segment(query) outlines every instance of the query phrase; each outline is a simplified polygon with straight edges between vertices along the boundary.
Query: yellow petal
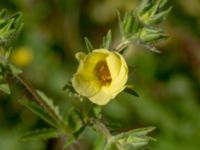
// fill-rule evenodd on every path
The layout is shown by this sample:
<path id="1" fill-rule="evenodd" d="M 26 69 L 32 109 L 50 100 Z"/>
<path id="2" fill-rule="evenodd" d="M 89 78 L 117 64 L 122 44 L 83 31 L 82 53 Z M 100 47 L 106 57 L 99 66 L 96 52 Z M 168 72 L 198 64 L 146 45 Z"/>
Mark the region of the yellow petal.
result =
<path id="1" fill-rule="evenodd" d="M 108 57 L 106 59 L 107 64 L 111 75 L 112 79 L 115 79 L 118 75 L 120 71 L 121 67 L 121 61 L 120 57 L 116 54 L 114 53 L 110 53 Z"/>
<path id="2" fill-rule="evenodd" d="M 86 54 L 82 52 L 79 52 L 75 54 L 75 56 L 79 61 L 83 61 L 84 59 L 87 55 Z"/>
<path id="3" fill-rule="evenodd" d="M 122 91 L 121 89 L 124 89 L 124 85 L 126 84 L 128 77 L 128 68 L 124 59 L 120 54 L 116 53 L 116 55 L 118 55 L 120 59 L 121 64 L 120 66 L 120 70 L 118 76 L 116 76 L 113 80 L 113 82 L 111 82 L 110 88 L 113 94 L 114 93 L 118 93 Z"/>
<path id="4" fill-rule="evenodd" d="M 89 73 L 87 72 L 93 73 L 93 71 L 96 65 L 99 61 L 104 60 L 107 55 L 107 54 L 96 52 L 92 52 L 94 53 L 89 53 L 85 59 L 83 63 L 84 63 L 83 70 L 80 71 L 86 72 Z"/>
<path id="5" fill-rule="evenodd" d="M 74 77 L 72 79 L 72 84 L 74 88 L 79 94 L 83 96 L 90 97 L 98 93 L 101 87 L 101 86 L 96 79 L 92 76 L 88 75 L 88 76 L 85 74 L 76 74 L 78 75 L 74 75 Z"/>
<path id="6" fill-rule="evenodd" d="M 112 98 L 112 95 L 108 92 L 110 91 L 108 91 L 104 88 L 102 88 L 97 94 L 92 97 L 89 97 L 89 100 L 94 103 L 98 105 L 104 105 L 108 103 Z"/>

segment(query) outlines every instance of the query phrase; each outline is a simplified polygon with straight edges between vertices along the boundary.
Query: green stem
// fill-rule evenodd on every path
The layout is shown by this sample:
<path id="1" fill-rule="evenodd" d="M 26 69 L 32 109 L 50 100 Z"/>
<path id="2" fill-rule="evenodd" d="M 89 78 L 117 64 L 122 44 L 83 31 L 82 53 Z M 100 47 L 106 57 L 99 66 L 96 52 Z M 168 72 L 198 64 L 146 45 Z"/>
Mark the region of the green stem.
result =
<path id="1" fill-rule="evenodd" d="M 112 135 L 106 126 L 98 120 L 96 118 L 94 121 L 95 126 L 102 132 L 104 136 L 108 139 L 112 137 Z"/>
<path id="2" fill-rule="evenodd" d="M 130 42 L 129 40 L 123 39 L 122 39 L 120 43 L 116 46 L 115 50 L 118 52 L 120 52 L 125 48 L 127 47 Z"/>
<path id="3" fill-rule="evenodd" d="M 61 125 L 59 126 L 64 129 L 66 128 L 65 125 L 64 121 L 62 119 L 61 120 L 59 116 L 57 116 L 55 112 L 50 109 L 46 103 L 45 104 L 41 98 L 31 86 L 20 76 L 19 75 L 15 75 L 16 79 L 22 84 L 33 97 L 36 102 L 45 109 L 45 111 L 59 124 L 57 125 Z"/>

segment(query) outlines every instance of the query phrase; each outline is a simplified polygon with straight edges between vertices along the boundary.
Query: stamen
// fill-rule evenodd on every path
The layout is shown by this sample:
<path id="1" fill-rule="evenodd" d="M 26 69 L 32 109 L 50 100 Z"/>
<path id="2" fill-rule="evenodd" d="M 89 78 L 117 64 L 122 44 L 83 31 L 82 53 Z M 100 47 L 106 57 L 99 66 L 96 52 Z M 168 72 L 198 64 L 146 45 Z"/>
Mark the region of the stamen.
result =
<path id="1" fill-rule="evenodd" d="M 107 63 L 104 61 L 99 61 L 96 65 L 94 69 L 94 72 L 98 79 L 101 83 L 103 85 L 108 85 L 110 84 L 112 80 L 111 75 L 108 68 Z"/>

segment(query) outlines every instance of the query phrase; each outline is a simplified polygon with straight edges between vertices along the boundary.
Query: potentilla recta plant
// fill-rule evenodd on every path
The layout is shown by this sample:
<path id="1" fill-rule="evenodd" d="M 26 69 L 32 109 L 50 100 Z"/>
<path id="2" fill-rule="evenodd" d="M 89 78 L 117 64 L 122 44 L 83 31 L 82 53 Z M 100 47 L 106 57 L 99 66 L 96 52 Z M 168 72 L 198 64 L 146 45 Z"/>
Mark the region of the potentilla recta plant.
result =
<path id="1" fill-rule="evenodd" d="M 54 105 L 53 100 L 48 97 L 42 92 L 31 87 L 22 77 L 22 70 L 13 65 L 9 60 L 11 49 L 11 42 L 16 35 L 21 30 L 23 25 L 20 21 L 22 13 L 17 13 L 9 17 L 5 17 L 7 12 L 3 9 L 0 13 L 0 90 L 5 93 L 10 94 L 9 82 L 7 81 L 8 77 L 13 77 L 23 85 L 32 96 L 34 100 L 31 100 L 27 98 L 20 99 L 19 102 L 41 118 L 49 125 L 49 128 L 39 129 L 27 133 L 21 137 L 21 141 L 25 141 L 29 140 L 38 139 L 61 138 L 65 137 L 66 141 L 62 148 L 66 148 L 73 145 L 81 136 L 85 129 L 90 128 L 103 135 L 104 143 L 102 149 L 107 150 L 125 150 L 142 149 L 148 146 L 149 141 L 154 139 L 147 134 L 155 129 L 155 127 L 140 128 L 118 133 L 109 131 L 105 124 L 102 120 L 103 116 L 100 110 L 111 101 L 115 100 L 116 96 L 122 92 L 126 92 L 137 97 L 139 96 L 132 86 L 133 83 L 128 82 L 130 68 L 129 67 L 123 54 L 131 44 L 135 44 L 143 46 L 154 52 L 161 52 L 154 47 L 155 43 L 167 37 L 162 29 L 158 28 L 157 25 L 165 19 L 171 10 L 171 7 L 166 7 L 167 0 L 141 0 L 135 10 L 127 12 L 122 16 L 118 11 L 119 27 L 121 38 L 116 47 L 111 50 L 112 33 L 110 29 L 103 38 L 103 42 L 98 48 L 94 48 L 92 44 L 87 37 L 84 38 L 87 52 L 81 51 L 75 54 L 75 57 L 79 63 L 76 70 L 71 80 L 62 88 L 69 94 L 80 100 L 79 102 L 87 105 L 86 109 L 82 109 L 73 107 L 67 117 L 62 115 L 59 110 L 59 107 Z"/>

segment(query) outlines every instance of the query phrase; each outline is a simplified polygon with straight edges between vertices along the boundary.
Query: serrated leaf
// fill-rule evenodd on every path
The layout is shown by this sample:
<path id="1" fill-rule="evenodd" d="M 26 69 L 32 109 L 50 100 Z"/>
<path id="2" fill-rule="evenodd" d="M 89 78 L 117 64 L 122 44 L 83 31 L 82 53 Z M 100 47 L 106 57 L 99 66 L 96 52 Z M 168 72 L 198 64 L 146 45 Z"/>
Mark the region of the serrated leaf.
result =
<path id="1" fill-rule="evenodd" d="M 86 36 L 84 39 L 86 48 L 88 53 L 92 51 L 93 49 L 94 51 L 94 48 L 90 41 Z"/>
<path id="2" fill-rule="evenodd" d="M 41 98 L 42 101 L 43 99 L 43 103 L 44 102 L 46 106 L 48 106 L 49 109 L 50 107 L 51 111 L 53 111 L 57 118 L 58 116 L 59 120 L 63 120 L 61 115 L 59 111 L 59 108 L 53 104 L 53 100 L 48 97 L 42 92 L 38 90 L 36 91 L 37 93 Z"/>
<path id="3" fill-rule="evenodd" d="M 9 85 L 6 83 L 0 83 L 0 91 L 4 92 L 4 93 L 8 94 L 12 93 L 10 91 Z"/>
<path id="4" fill-rule="evenodd" d="M 139 97 L 139 94 L 134 90 L 133 86 L 129 85 L 128 84 L 124 90 L 124 92 L 126 92 L 137 97 Z"/>
<path id="5" fill-rule="evenodd" d="M 106 36 L 103 37 L 103 39 L 102 48 L 109 49 L 110 47 L 111 42 L 112 38 L 112 34 L 111 30 L 109 30 L 106 35 Z"/>
<path id="6" fill-rule="evenodd" d="M 37 115 L 43 120 L 50 125 L 56 128 L 57 126 L 56 122 L 50 117 L 52 116 L 49 116 L 49 114 L 43 110 L 43 108 L 36 103 L 35 102 L 23 99 L 22 99 L 20 100 L 19 101 L 19 102 L 30 110 Z"/>
<path id="7" fill-rule="evenodd" d="M 40 139 L 44 140 L 52 138 L 56 138 L 62 135 L 62 134 L 64 134 L 56 129 L 50 128 L 46 128 L 44 129 L 38 129 L 34 131 L 29 132 L 24 135 L 20 138 L 20 142 L 21 141 L 25 142 L 23 141 L 36 140 L 42 140 Z"/>

